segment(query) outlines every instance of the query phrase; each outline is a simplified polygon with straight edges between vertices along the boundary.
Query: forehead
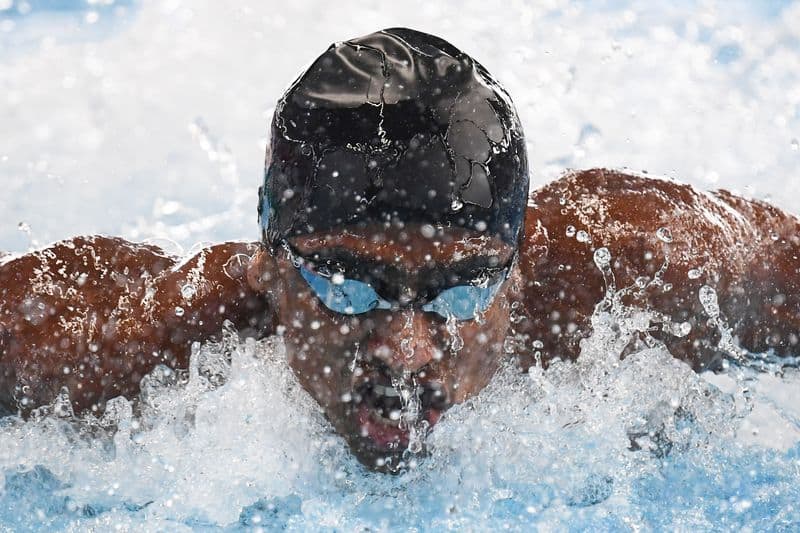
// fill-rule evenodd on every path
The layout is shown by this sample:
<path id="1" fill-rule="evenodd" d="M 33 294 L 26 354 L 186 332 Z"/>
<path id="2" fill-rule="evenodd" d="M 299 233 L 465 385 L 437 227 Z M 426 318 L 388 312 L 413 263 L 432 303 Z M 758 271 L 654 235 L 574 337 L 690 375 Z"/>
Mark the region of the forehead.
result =
<path id="1" fill-rule="evenodd" d="M 405 269 L 412 269 L 431 264 L 446 266 L 461 262 L 483 258 L 495 258 L 497 264 L 501 265 L 510 260 L 513 254 L 513 248 L 496 236 L 460 228 L 439 228 L 426 224 L 410 224 L 401 228 L 395 227 L 348 228 L 335 233 L 322 233 L 293 237 L 290 242 L 301 254 L 306 255 L 333 250 L 343 251 L 365 261 L 394 264 Z"/>

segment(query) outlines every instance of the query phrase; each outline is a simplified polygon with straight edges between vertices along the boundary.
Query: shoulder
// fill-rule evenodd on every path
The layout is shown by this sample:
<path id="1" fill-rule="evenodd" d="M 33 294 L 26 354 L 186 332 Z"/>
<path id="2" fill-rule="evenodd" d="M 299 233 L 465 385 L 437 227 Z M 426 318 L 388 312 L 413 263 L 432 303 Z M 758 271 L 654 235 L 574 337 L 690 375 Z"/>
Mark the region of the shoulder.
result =
<path id="1" fill-rule="evenodd" d="M 0 257 L 0 280 L 12 273 L 17 274 L 32 268 L 49 269 L 54 267 L 65 268 L 83 268 L 85 273 L 117 267 L 140 269 L 145 263 L 151 272 L 157 273 L 173 265 L 176 260 L 157 246 L 130 242 L 120 238 L 101 236 L 80 236 L 54 243 L 42 248 L 22 254 L 7 254 Z"/>
<path id="2" fill-rule="evenodd" d="M 99 310 L 115 306 L 121 297 L 137 292 L 150 280 L 174 265 L 175 259 L 153 245 L 132 243 L 118 238 L 99 236 L 81 236 L 55 243 L 41 249 L 18 255 L 10 254 L 0 258 L 0 308 L 3 322 L 14 321 L 19 318 L 34 319 L 32 323 L 40 323 L 46 320 L 66 320 L 66 316 L 91 308 Z"/>
<path id="3" fill-rule="evenodd" d="M 710 195 L 687 184 L 665 177 L 630 171 L 605 168 L 595 168 L 586 170 L 568 170 L 561 177 L 533 192 L 530 198 L 529 207 L 533 208 L 557 203 L 565 211 L 586 211 L 597 210 L 600 215 L 609 208 L 622 205 L 629 206 L 638 211 L 644 211 L 652 204 L 657 204 L 663 207 L 691 204 L 711 200 Z M 644 199 L 648 202 L 630 205 L 638 199 Z"/>
<path id="4" fill-rule="evenodd" d="M 665 227 L 676 237 L 683 232 L 687 240 L 697 232 L 709 234 L 713 233 L 732 241 L 753 238 L 748 232 L 748 224 L 731 195 L 709 192 L 669 178 L 623 170 L 598 168 L 586 170 L 566 172 L 562 177 L 532 193 L 528 206 L 526 229 L 533 224 L 542 224 L 546 227 L 556 226 L 565 233 L 570 225 L 577 232 L 583 230 L 597 242 L 613 242 L 623 236 L 628 237 L 634 234 L 649 235 Z"/>

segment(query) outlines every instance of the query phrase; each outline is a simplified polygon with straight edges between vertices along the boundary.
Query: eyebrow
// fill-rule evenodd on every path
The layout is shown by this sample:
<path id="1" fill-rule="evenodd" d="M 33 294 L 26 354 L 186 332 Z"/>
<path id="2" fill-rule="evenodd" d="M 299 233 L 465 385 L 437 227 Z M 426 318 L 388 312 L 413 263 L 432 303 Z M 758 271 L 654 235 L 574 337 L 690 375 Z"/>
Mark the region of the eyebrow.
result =
<path id="1" fill-rule="evenodd" d="M 352 271 L 356 272 L 371 271 L 375 269 L 385 269 L 396 270 L 400 273 L 408 275 L 413 273 L 392 261 L 378 260 L 341 247 L 332 247 L 306 254 L 297 254 L 301 257 L 315 263 L 322 261 L 336 263 L 342 266 L 347 265 L 359 265 L 358 269 L 343 268 L 344 272 Z M 435 271 L 449 271 L 467 277 L 473 273 L 479 275 L 486 271 L 498 271 L 504 269 L 510 264 L 513 257 L 503 262 L 499 262 L 499 255 L 475 255 L 443 264 L 433 262 L 427 263 L 422 267 L 415 270 L 413 274 Z"/>

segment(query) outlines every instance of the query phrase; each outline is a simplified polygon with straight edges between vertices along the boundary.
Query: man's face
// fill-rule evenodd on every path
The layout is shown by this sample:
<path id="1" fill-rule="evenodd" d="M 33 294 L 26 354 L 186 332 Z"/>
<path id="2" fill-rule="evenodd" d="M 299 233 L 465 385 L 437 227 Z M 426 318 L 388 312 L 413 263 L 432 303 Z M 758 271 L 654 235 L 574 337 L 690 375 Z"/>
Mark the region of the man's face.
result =
<path id="1" fill-rule="evenodd" d="M 280 281 L 266 284 L 286 345 L 289 363 L 302 384 L 320 404 L 336 430 L 346 438 L 356 456 L 369 467 L 389 470 L 397 466 L 413 435 L 424 434 L 452 404 L 461 402 L 485 387 L 501 361 L 510 312 L 507 276 L 514 250 L 499 239 L 463 230 L 436 230 L 429 226 L 408 226 L 402 229 L 361 230 L 334 235 L 315 235 L 293 238 L 286 250 L 278 250 L 272 264 Z M 363 293 L 379 297 L 378 307 L 366 310 L 360 305 L 337 305 L 319 284 L 338 284 L 357 298 Z M 460 299 L 461 307 L 447 306 Z"/>

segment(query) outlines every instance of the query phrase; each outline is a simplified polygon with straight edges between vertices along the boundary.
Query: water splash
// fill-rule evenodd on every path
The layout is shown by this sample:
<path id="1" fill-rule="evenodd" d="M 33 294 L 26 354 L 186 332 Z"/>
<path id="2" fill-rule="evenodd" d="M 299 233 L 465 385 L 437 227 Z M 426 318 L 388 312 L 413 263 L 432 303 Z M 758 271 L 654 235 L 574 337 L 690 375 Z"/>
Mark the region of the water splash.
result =
<path id="1" fill-rule="evenodd" d="M 416 454 L 422 451 L 427 429 L 427 422 L 422 419 L 422 412 L 420 394 L 420 388 L 416 379 L 416 375 L 409 371 L 405 371 L 401 376 L 392 376 L 392 385 L 398 393 L 401 404 L 401 409 L 399 414 L 400 428 L 409 430 L 409 442 L 406 450 L 412 454 Z"/>
<path id="2" fill-rule="evenodd" d="M 458 353 L 464 346 L 464 341 L 459 330 L 458 320 L 455 316 L 451 315 L 446 318 L 445 327 L 449 337 L 449 350 L 454 355 Z"/>
<path id="3" fill-rule="evenodd" d="M 6 418 L 0 431 L 0 467 L 5 471 L 6 489 L 0 497 L 0 520 L 19 529 L 210 528 L 252 526 L 301 530 L 325 524 L 333 529 L 419 528 L 520 529 L 543 523 L 555 528 L 710 528 L 723 520 L 731 527 L 791 527 L 800 523 L 800 511 L 793 506 L 800 494 L 800 428 L 782 451 L 748 445 L 741 423 L 789 426 L 800 417 L 786 405 L 762 422 L 739 407 L 745 401 L 733 375 L 729 392 L 717 378 L 700 376 L 659 346 L 644 346 L 621 358 L 626 342 L 651 316 L 617 315 L 599 308 L 593 317 L 594 333 L 583 341 L 577 362 L 555 362 L 546 370 L 536 365 L 525 374 L 505 366 L 481 394 L 451 409 L 431 431 L 418 423 L 419 399 L 412 375 L 401 376 L 392 383 L 400 392 L 414 444 L 425 439 L 428 457 L 411 453 L 406 462 L 414 466 L 398 476 L 368 473 L 355 461 L 287 367 L 281 339 L 241 340 L 229 329 L 223 342 L 194 347 L 189 370 L 176 373 L 163 366 L 145 378 L 137 405 L 119 398 L 110 402 L 104 417 L 75 419 L 56 404 L 29 422 Z M 751 392 L 761 410 L 771 405 L 765 396 L 777 388 L 770 382 L 763 389 L 755 382 Z M 800 385 L 800 373 L 788 372 L 787 390 Z"/>
<path id="4" fill-rule="evenodd" d="M 718 348 L 726 353 L 737 361 L 742 360 L 744 355 L 743 350 L 738 347 L 734 341 L 731 329 L 727 327 L 726 322 L 721 315 L 716 289 L 708 285 L 703 285 L 699 290 L 698 294 L 700 302 L 709 318 L 707 322 L 718 330 L 720 337 L 718 344 Z"/>

